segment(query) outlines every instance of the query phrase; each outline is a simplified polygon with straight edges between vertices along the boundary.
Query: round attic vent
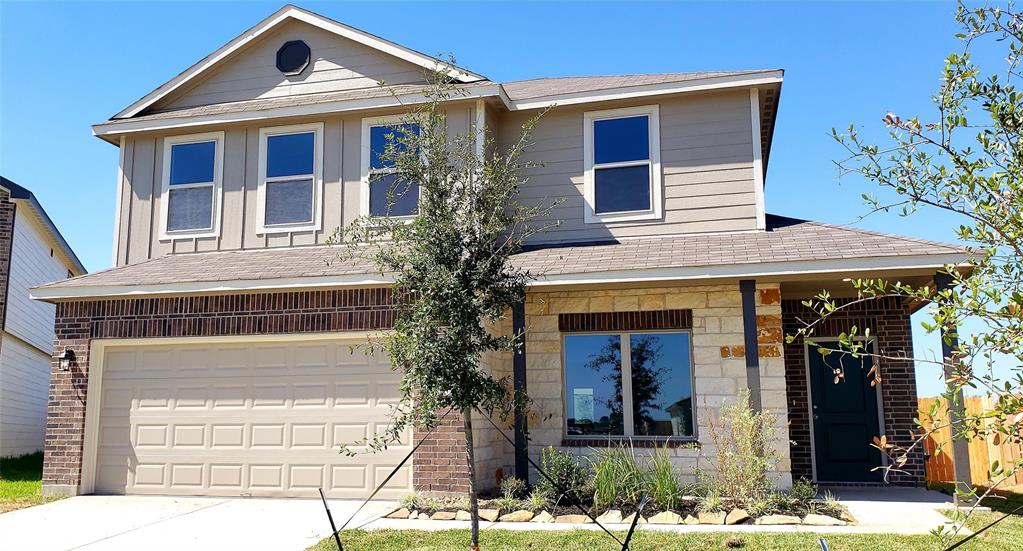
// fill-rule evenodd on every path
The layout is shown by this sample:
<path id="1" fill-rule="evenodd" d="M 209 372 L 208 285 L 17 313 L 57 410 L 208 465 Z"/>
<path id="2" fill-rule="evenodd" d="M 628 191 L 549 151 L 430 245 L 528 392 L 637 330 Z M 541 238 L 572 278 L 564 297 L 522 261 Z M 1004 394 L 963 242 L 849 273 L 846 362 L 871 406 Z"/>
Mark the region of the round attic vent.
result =
<path id="1" fill-rule="evenodd" d="M 276 65 L 279 70 L 286 75 L 298 75 L 309 65 L 311 52 L 309 47 L 304 41 L 288 41 L 281 46 L 276 55 Z"/>

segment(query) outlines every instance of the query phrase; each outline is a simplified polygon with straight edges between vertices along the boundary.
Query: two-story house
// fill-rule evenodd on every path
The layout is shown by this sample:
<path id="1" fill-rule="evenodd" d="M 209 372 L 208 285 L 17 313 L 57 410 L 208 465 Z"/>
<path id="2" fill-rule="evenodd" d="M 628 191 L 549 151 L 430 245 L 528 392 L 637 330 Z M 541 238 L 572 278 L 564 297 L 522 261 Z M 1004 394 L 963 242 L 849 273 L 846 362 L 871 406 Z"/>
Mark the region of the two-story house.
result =
<path id="1" fill-rule="evenodd" d="M 32 287 L 84 274 L 86 270 L 33 193 L 24 187 L 4 177 L 0 177 L 0 457 L 18 456 L 43 450 L 45 440 L 55 315 L 55 305 L 31 300 L 29 291 Z"/>
<path id="2" fill-rule="evenodd" d="M 527 419 L 528 445 L 514 446 L 478 422 L 478 473 L 491 486 L 499 474 L 528 474 L 526 459 L 549 445 L 585 454 L 612 441 L 630 441 L 638 448 L 667 444 L 685 474 L 715 452 L 707 430 L 722 403 L 748 387 L 754 404 L 777 413 L 780 487 L 801 476 L 824 482 L 879 482 L 882 456 L 868 445 L 876 434 L 904 443 L 914 426 L 916 395 L 912 361 L 886 360 L 878 365 L 883 384 L 868 383 L 869 362 L 845 361 L 846 383 L 832 385 L 833 370 L 801 342 L 784 343 L 807 313 L 800 302 L 824 289 L 849 296 L 844 278 L 870 275 L 929 282 L 943 265 L 968 261 L 958 247 L 765 214 L 764 185 L 783 74 L 780 70 L 552 78 L 500 83 L 302 9 L 286 6 L 92 130 L 120 150 L 115 268 L 34 289 L 35 298 L 57 304 L 56 355 L 72 360 L 54 364 L 44 483 L 49 493 L 312 496 L 320 486 L 332 497 L 366 497 L 422 435 L 378 453 L 345 457 L 336 449 L 386 427 L 399 379 L 386 357 L 351 352 L 350 344 L 386 331 L 393 320 L 388 276 L 362 261 L 337 262 L 338 250 L 325 244 L 334 230 L 361 215 L 381 214 L 388 204 L 369 177 L 386 168 L 376 156 L 396 115 L 423 99 L 424 69 L 444 68 L 462 91 L 444 105 L 453 132 L 489 131 L 503 149 L 538 110 L 555 106 L 538 124 L 528 158 L 544 163 L 528 170 L 523 200 L 558 199 L 557 227 L 537 237 L 514 262 L 537 273 L 524 305 L 509 314 L 508 324 L 529 330 L 522 354 L 488 358 L 488 368 L 525 386 L 540 414 Z M 410 490 L 457 491 L 467 488 L 457 420 L 451 416 L 379 495 L 392 498 Z M 910 313 L 920 306 L 889 300 L 863 306 L 822 326 L 818 336 L 835 336 L 853 324 L 872 326 L 872 345 L 889 353 L 911 350 Z M 922 457 L 916 455 L 892 481 L 912 485 L 922 480 Z M 391 209 L 415 211 L 414 191 Z"/>

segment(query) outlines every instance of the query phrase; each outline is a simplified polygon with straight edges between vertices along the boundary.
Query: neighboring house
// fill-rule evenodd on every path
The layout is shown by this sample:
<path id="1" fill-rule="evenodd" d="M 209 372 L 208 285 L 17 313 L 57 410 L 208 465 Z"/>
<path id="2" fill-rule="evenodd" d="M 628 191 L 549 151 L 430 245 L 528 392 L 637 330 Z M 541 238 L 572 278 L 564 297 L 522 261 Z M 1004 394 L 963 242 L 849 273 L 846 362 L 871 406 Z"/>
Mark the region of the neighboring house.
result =
<path id="1" fill-rule="evenodd" d="M 367 496 L 409 451 L 412 439 L 379 453 L 346 457 L 336 449 L 384 428 L 400 379 L 384 356 L 352 353 L 350 345 L 392 327 L 390 279 L 363 260 L 339 261 L 337 249 L 325 246 L 334 228 L 382 210 L 381 187 L 368 185 L 370 174 L 387 169 L 375 156 L 401 107 L 423 101 L 424 71 L 440 61 L 296 7 L 287 6 L 92 130 L 120 150 L 115 268 L 34 289 L 33 297 L 57 305 L 57 352 L 75 356 L 67 371 L 54 370 L 44 483 L 47 493 L 312 496 L 320 486 L 332 497 Z M 879 483 L 882 457 L 867 445 L 876 434 L 905 445 L 914 429 L 916 394 L 913 361 L 892 359 L 878 365 L 883 383 L 872 388 L 863 375 L 870 367 L 847 361 L 847 381 L 837 386 L 816 352 L 783 339 L 810 315 L 800 302 L 824 289 L 849 297 L 848 277 L 877 275 L 914 283 L 930 282 L 943 265 L 969 261 L 960 247 L 765 214 L 764 182 L 783 74 L 780 70 L 556 78 L 499 83 L 457 67 L 447 69 L 461 91 L 445 105 L 453 131 L 489 130 L 503 149 L 538 110 L 557 105 L 538 125 L 528 157 L 544 164 L 530 169 L 522 200 L 559 199 L 557 228 L 536 238 L 514 262 L 540 275 L 506 324 L 529 328 L 523 354 L 487 357 L 489 370 L 524 383 L 541 414 L 529 420 L 529 449 L 510 446 L 494 430 L 478 429 L 478 470 L 488 486 L 502 473 L 527 474 L 526 452 L 535 459 L 545 445 L 587 454 L 592 448 L 630 439 L 637 448 L 669 445 L 680 469 L 691 478 L 700 456 L 714 454 L 708 428 L 722 404 L 747 386 L 756 402 L 778 414 L 779 487 L 801 476 L 824 482 Z M 412 489 L 458 492 L 467 488 L 457 420 L 453 415 L 379 496 L 396 497 Z M 920 306 L 891 299 L 864 305 L 821 326 L 819 337 L 835 337 L 852 324 L 872 326 L 872 344 L 894 357 L 912 351 L 910 314 Z M 922 456 L 916 453 L 892 482 L 918 485 L 923 475 Z M 394 206 L 412 212 L 414 200 Z M 622 372 L 620 397 L 613 381 Z"/>
<path id="2" fill-rule="evenodd" d="M 0 457 L 16 456 L 43 450 L 46 430 L 51 364 L 54 336 L 55 307 L 51 304 L 30 300 L 29 290 L 33 287 L 87 273 L 81 263 L 32 193 L 4 177 L 0 177 L 0 329 L 0 453 Z"/>

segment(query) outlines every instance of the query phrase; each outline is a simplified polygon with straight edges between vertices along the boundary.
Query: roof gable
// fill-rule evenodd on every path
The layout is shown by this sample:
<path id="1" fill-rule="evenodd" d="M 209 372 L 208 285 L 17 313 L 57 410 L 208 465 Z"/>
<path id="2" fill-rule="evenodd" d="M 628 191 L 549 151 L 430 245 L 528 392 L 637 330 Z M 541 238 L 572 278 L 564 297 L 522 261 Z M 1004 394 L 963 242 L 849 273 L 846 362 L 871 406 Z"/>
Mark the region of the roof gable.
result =
<path id="1" fill-rule="evenodd" d="M 196 104 L 204 95 L 210 102 L 257 98 L 260 87 L 270 91 L 273 75 L 269 80 L 250 82 L 252 89 L 245 91 L 256 96 L 233 98 L 231 93 L 218 95 L 218 76 L 221 87 L 233 74 L 234 69 L 225 62 L 265 38 L 299 28 L 295 22 L 315 27 L 318 39 L 322 45 L 325 36 L 338 37 L 335 54 L 353 55 L 353 67 L 342 67 L 334 60 L 326 62 L 321 68 L 338 71 L 335 76 L 346 75 L 354 79 L 352 84 L 361 84 L 377 75 L 365 74 L 353 69 L 359 64 L 359 59 L 384 71 L 379 76 L 386 80 L 388 74 L 400 81 L 407 81 L 415 69 L 446 70 L 451 78 L 460 82 L 473 82 L 487 79 L 482 76 L 354 28 L 291 5 L 287 5 L 145 96 L 115 115 L 114 119 L 133 117 L 152 107 L 185 107 Z M 182 92 L 195 98 L 181 102 Z M 290 81 L 277 72 L 278 80 Z M 331 89 L 337 90 L 336 83 L 332 82 Z M 258 72 L 251 77 L 259 79 Z M 257 46 L 255 53 L 262 54 Z M 313 85 L 309 91 L 316 91 Z"/>

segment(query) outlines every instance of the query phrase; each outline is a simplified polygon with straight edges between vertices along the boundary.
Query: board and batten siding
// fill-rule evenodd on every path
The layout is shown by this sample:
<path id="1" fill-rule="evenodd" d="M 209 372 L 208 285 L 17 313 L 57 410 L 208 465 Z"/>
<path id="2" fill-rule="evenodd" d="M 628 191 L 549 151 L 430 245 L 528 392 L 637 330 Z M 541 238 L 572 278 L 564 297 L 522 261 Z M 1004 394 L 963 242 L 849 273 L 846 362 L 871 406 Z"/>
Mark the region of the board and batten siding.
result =
<path id="1" fill-rule="evenodd" d="M 373 111 L 252 124 L 241 124 L 158 135 L 142 135 L 125 138 L 122 153 L 120 196 L 118 202 L 120 226 L 116 235 L 116 265 L 130 264 L 174 253 L 218 251 L 326 244 L 337 228 L 352 221 L 360 215 L 362 118 L 396 114 L 396 111 Z M 312 122 L 323 122 L 322 225 L 318 231 L 262 232 L 258 231 L 258 173 L 260 128 Z M 215 237 L 161 239 L 163 155 L 165 137 L 211 131 L 224 130 L 224 152 L 220 235 Z M 464 101 L 451 104 L 447 111 L 449 134 L 467 133 L 475 117 L 475 101 Z"/>
<path id="2" fill-rule="evenodd" d="M 427 82 L 422 67 L 300 21 L 290 21 L 272 33 L 234 54 L 235 62 L 223 64 L 223 68 L 155 104 L 152 108 L 156 110 L 190 107 L 235 101 L 370 88 L 375 88 L 381 80 L 389 84 L 409 84 Z M 310 65 L 300 75 L 288 76 L 282 74 L 276 67 L 276 52 L 284 43 L 293 40 L 302 40 L 311 48 Z"/>
<path id="3" fill-rule="evenodd" d="M 546 114 L 535 128 L 532 147 L 524 159 L 542 164 L 524 172 L 528 179 L 518 198 L 526 204 L 559 202 L 546 222 L 561 222 L 558 226 L 534 237 L 533 242 L 569 242 L 686 233 L 755 230 L 757 222 L 750 101 L 749 91 L 702 93 L 669 98 L 658 98 L 556 108 Z M 659 108 L 664 217 L 657 220 L 587 224 L 584 220 L 583 115 L 587 111 L 654 104 Z M 536 112 L 505 113 L 497 122 L 496 136 L 499 147 L 507 147 L 518 138 L 521 125 Z"/>
<path id="4" fill-rule="evenodd" d="M 11 258 L 7 295 L 7 307 L 3 334 L 0 340 L 0 457 L 34 452 L 42 449 L 45 433 L 51 360 L 54 336 L 55 305 L 29 299 L 29 289 L 39 285 L 65 279 L 70 268 L 51 247 L 46 231 L 25 209 L 17 209 L 12 233 Z"/>

